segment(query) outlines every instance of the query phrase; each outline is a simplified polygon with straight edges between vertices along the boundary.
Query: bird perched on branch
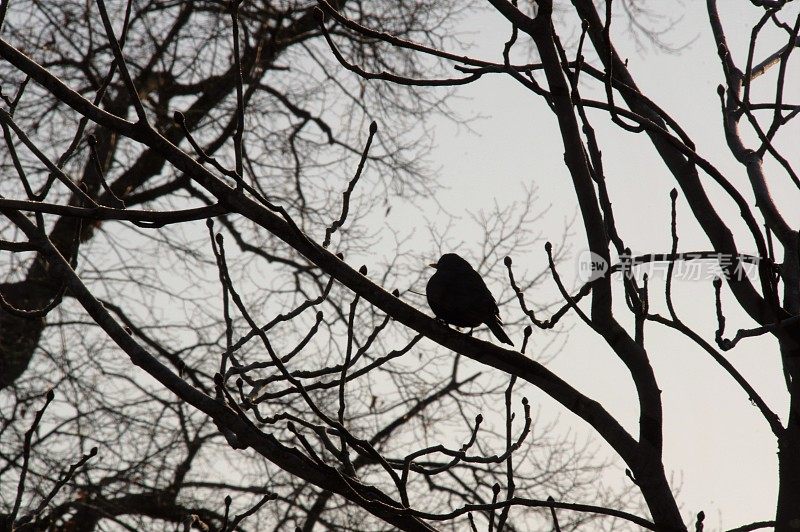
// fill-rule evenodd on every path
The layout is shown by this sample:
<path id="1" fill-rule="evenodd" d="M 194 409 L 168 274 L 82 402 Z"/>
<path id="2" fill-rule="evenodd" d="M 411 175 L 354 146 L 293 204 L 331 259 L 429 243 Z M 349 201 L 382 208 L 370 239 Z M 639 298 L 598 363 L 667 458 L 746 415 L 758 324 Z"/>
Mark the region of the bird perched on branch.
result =
<path id="1" fill-rule="evenodd" d="M 487 325 L 492 332 L 501 342 L 511 345 L 513 344 L 502 328 L 498 307 L 494 298 L 481 277 L 466 260 L 454 253 L 443 254 L 436 264 L 430 264 L 436 271 L 428 282 L 426 289 L 428 303 L 437 318 L 457 327 L 475 327 L 483 323 Z"/>

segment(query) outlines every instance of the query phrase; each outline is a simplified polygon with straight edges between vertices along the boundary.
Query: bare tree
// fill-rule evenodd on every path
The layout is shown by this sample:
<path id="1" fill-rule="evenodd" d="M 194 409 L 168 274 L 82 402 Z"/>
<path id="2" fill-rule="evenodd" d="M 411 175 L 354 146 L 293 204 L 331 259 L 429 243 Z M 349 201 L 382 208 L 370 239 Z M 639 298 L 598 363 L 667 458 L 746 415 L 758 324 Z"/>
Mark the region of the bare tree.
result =
<path id="1" fill-rule="evenodd" d="M 108 113 L 125 118 L 145 109 L 168 142 L 187 145 L 190 135 L 208 158 L 219 157 L 263 192 L 297 218 L 301 228 L 320 222 L 339 201 L 340 191 L 325 179 L 327 172 L 343 170 L 345 155 L 362 151 L 357 133 L 372 120 L 391 116 L 369 159 L 380 170 L 367 185 L 378 199 L 429 194 L 435 187 L 418 161 L 425 150 L 423 116 L 447 110 L 443 99 L 421 89 L 395 86 L 370 86 L 335 74 L 335 61 L 323 46 L 316 15 L 300 2 L 188 2 L 173 4 L 134 1 L 111 5 L 119 15 L 117 29 L 138 93 L 132 99 L 118 76 L 111 48 L 102 36 L 104 24 L 98 8 L 83 2 L 4 2 L 4 33 L 10 42 Z M 60 184 L 57 169 L 75 177 L 85 193 L 101 205 L 134 207 L 140 205 L 172 207 L 176 201 L 209 201 L 180 170 L 171 169 L 156 153 L 74 114 L 43 88 L 31 83 L 14 103 L 13 85 L 21 86 L 27 76 L 5 63 L 3 75 L 8 107 L 19 130 L 46 138 L 54 168 L 47 168 L 26 149 L 4 152 L 4 169 L 25 172 L 28 199 L 47 198 L 78 205 L 82 194 Z M 415 2 L 405 7 L 387 3 L 341 2 L 338 7 L 365 24 L 377 22 L 399 35 L 423 34 L 431 45 L 443 45 L 453 40 L 446 35 L 456 7 L 450 2 Z M 12 383 L 29 364 L 44 323 L 3 313 L 4 329 L 12 333 L 3 335 L 0 386 Z M 59 288 L 35 262 L 4 283 L 3 297 L 14 307 L 36 309 L 59 297 Z M 409 60 L 407 52 L 380 49 L 373 41 L 345 40 L 341 46 L 373 69 L 393 67 L 408 75 L 420 75 L 426 66 Z M 78 221 L 66 215 L 51 223 L 48 235 L 64 255 L 72 254 Z M 294 260 L 275 251 L 269 241 L 254 243 L 269 260 L 288 262 Z M 226 146 L 247 127 L 250 142 L 238 153 L 230 153 Z M 98 223 L 82 225 L 79 242 L 88 242 L 102 226 Z M 2 122 L 6 144 L 17 134 L 9 121 Z M 342 116 L 347 116 L 347 127 L 331 128 Z M 242 244 L 254 244 L 239 226 Z M 309 264 L 300 259 L 299 270 L 309 270 Z M 5 187 L 5 194 L 17 193 L 15 186 Z M 238 101 L 247 115 L 235 113 Z"/>
<path id="2" fill-rule="evenodd" d="M 664 467 L 661 393 L 643 331 L 649 321 L 679 330 L 720 365 L 756 406 L 779 444 L 779 494 L 775 519 L 739 528 L 791 530 L 800 518 L 800 430 L 797 382 L 799 279 L 798 235 L 770 198 L 763 162 L 772 157 L 796 186 L 800 181 L 779 140 L 800 108 L 785 98 L 787 65 L 799 41 L 800 21 L 781 0 L 752 2 L 759 11 L 744 62 L 729 50 L 714 0 L 706 3 L 725 82 L 719 89 L 724 131 L 732 153 L 746 168 L 757 207 L 702 155 L 678 122 L 642 93 L 611 41 L 613 1 L 601 12 L 588 0 L 559 6 L 581 23 L 580 37 L 568 47 L 553 22 L 553 2 L 488 1 L 510 24 L 503 57 L 492 62 L 448 51 L 428 4 L 384 6 L 383 19 L 361 4 L 320 2 L 318 8 L 280 10 L 248 3 L 150 4 L 120 12 L 121 32 L 101 0 L 90 13 L 80 11 L 88 54 L 78 61 L 54 38 L 78 17 L 41 9 L 54 33 L 23 31 L 0 41 L 0 52 L 16 88 L 1 112 L 9 163 L 17 176 L 0 202 L 7 224 L 2 249 L 11 252 L 9 280 L 3 285 L 4 353 L 16 391 L 21 374 L 47 327 L 76 325 L 102 333 L 56 337 L 62 346 L 51 354 L 54 365 L 71 359 L 62 354 L 78 347 L 89 354 L 59 387 L 82 390 L 62 422 L 46 428 L 44 409 L 22 430 L 23 410 L 41 402 L 42 393 L 13 396 L 2 430 L 17 432 L 19 453 L 4 457 L 4 471 L 19 471 L 4 520 L 9 529 L 42 526 L 93 528 L 104 519 L 132 529 L 167 521 L 201 529 L 238 529 L 246 518 L 265 518 L 275 527 L 427 530 L 441 528 L 530 529 L 576 527 L 593 514 L 652 530 L 688 530 Z M 524 295 L 536 280 L 515 278 L 510 254 L 524 251 L 511 231 L 478 260 L 486 271 L 503 259 L 510 289 L 530 323 L 514 332 L 520 351 L 508 350 L 445 326 L 422 312 L 400 248 L 394 263 L 364 266 L 352 260 L 371 248 L 368 216 L 382 194 L 431 192 L 395 135 L 378 132 L 380 119 L 338 141 L 326 122 L 268 84 L 263 72 L 282 69 L 276 47 L 298 44 L 323 72 L 320 87 L 334 86 L 353 103 L 341 115 L 365 126 L 377 104 L 392 124 L 401 110 L 416 118 L 441 104 L 434 89 L 467 83 L 489 75 L 510 76 L 543 101 L 556 118 L 589 250 L 610 268 L 571 294 L 558 276 L 556 253 L 548 243 L 549 271 L 565 299 L 547 312 L 529 308 Z M 645 134 L 678 185 L 672 194 L 672 250 L 634 258 L 615 219 L 603 169 L 602 150 L 586 109 L 599 109 L 625 133 Z M 572 311 L 604 340 L 630 372 L 639 403 L 639 433 L 631 435 L 606 408 L 525 353 L 533 327 L 549 329 Z M 588 493 L 598 468 L 558 439 L 543 447 L 548 455 L 566 457 L 578 480 L 568 493 L 555 477 L 564 467 L 536 468 L 537 449 L 529 444 L 536 416 L 520 392 L 524 383 L 540 389 L 587 423 L 621 458 L 650 515 L 644 518 L 622 497 L 603 500 Z M 711 255 L 719 258 L 715 339 L 709 340 L 680 319 L 671 296 L 675 262 Z M 790 413 L 782 420 L 722 354 L 751 336 L 773 336 L 783 361 Z M 713 248 L 688 255 L 678 253 L 677 187 Z M 633 264 L 666 259 L 665 315 L 652 311 L 650 280 L 629 274 Z M 258 128 L 257 98 L 272 99 L 287 115 L 286 151 L 276 153 L 270 127 Z M 120 445 L 105 474 L 81 474 L 96 442 L 125 435 L 130 428 L 140 440 Z M 736 236 L 707 192 L 700 174 L 708 175 L 736 204 L 750 234 Z M 726 339 L 722 283 L 735 301 L 757 324 Z M 83 248 L 111 223 L 124 229 L 104 233 L 125 275 Z M 751 100 L 753 81 L 769 69 L 778 69 L 772 98 L 764 102 Z M 766 29 L 781 34 L 786 44 L 760 61 L 753 50 Z M 64 134 L 59 161 L 50 158 L 35 137 L 42 130 Z M 624 328 L 611 291 L 619 273 L 634 327 Z M 532 211 L 499 213 L 496 227 L 526 227 Z M 178 59 L 177 43 L 159 46 L 164 36 L 183 35 L 198 55 Z M 540 60 L 526 65 L 512 62 L 514 46 L 533 46 Z M 372 165 L 384 176 L 359 203 L 356 195 Z M 70 166 L 88 122 L 96 125 L 80 165 Z M 756 284 L 738 273 L 746 260 L 759 264 Z M 21 511 L 31 478 L 38 478 L 36 501 Z M 759 141 L 748 148 L 739 128 L 743 117 Z M 149 244 L 126 252 L 110 244 L 125 238 Z M 52 437 L 61 451 L 30 459 Z M 320 128 L 322 141 L 299 136 L 306 124 Z M 740 253 L 744 238 L 756 243 L 757 257 Z M 331 160 L 325 141 L 351 155 Z M 34 59 L 23 53 L 33 42 L 44 52 Z M 219 491 L 233 491 L 238 497 L 212 503 Z M 350 175 L 333 186 L 320 175 Z M 214 482 L 195 475 L 215 471 Z M 42 101 L 51 102 L 43 124 Z M 146 201 L 153 210 L 130 208 Z M 223 448 L 241 451 L 225 459 Z"/>
<path id="3" fill-rule="evenodd" d="M 443 61 L 419 59 L 413 51 L 351 30 L 309 5 L 270 2 L 98 3 L 3 2 L 0 12 L 5 107 L 0 111 L 5 143 L 2 198 L 5 279 L 0 288 L 2 412 L 0 466 L 3 527 L 15 530 L 182 527 L 221 530 L 328 526 L 357 529 L 463 527 L 470 523 L 513 529 L 551 520 L 554 506 L 578 510 L 561 516 L 559 527 L 572 530 L 596 514 L 642 520 L 619 509 L 628 504 L 627 495 L 595 489 L 604 464 L 594 459 L 593 449 L 551 434 L 518 390 L 523 385 L 425 341 L 425 335 L 338 278 L 330 263 L 373 287 L 366 268 L 352 269 L 341 258 L 366 256 L 373 246 L 371 213 L 436 192 L 420 159 L 427 145 L 424 118 L 446 109 L 447 82 L 404 83 L 408 79 L 426 79 Z M 326 7 L 359 24 L 441 49 L 456 44 L 448 25 L 465 5 L 445 2 L 342 2 Z M 485 245 L 474 261 L 484 273 L 498 276 L 501 257 L 539 242 L 529 228 L 538 216 L 530 196 L 514 208 L 484 214 Z M 375 292 L 440 332 L 473 341 L 434 322 L 400 300 L 419 302 L 422 257 L 400 238 L 389 262 L 371 266 L 373 279 L 396 292 Z M 367 83 L 341 69 L 327 42 L 335 37 L 337 51 L 399 84 Z M 542 509 L 516 518 L 499 496 L 499 484 L 509 481 L 506 493 L 538 493 L 523 505 Z M 548 496 L 583 500 L 585 505 L 548 501 Z M 521 283 L 528 290 L 542 276 Z"/>
<path id="4" fill-rule="evenodd" d="M 582 33 L 575 48 L 567 48 L 552 22 L 553 4 L 547 1 L 531 2 L 529 11 L 504 0 L 490 0 L 490 4 L 509 21 L 511 27 L 502 62 L 492 63 L 386 37 L 375 31 L 343 18 L 324 4 L 326 12 L 352 31 L 387 40 L 395 45 L 451 61 L 464 76 L 458 82 L 469 82 L 482 75 L 502 74 L 511 76 L 544 100 L 556 116 L 565 150 L 564 158 L 573 182 L 590 251 L 609 266 L 614 255 L 622 262 L 572 295 L 562 286 L 552 261 L 553 275 L 570 307 L 604 340 L 629 370 L 637 392 L 640 414 L 639 435 L 632 435 L 602 406 L 538 365 L 487 346 L 449 344 L 442 338 L 442 344 L 532 382 L 592 426 L 623 459 L 648 506 L 655 529 L 686 530 L 676 499 L 668 483 L 662 459 L 663 433 L 661 394 L 644 339 L 644 324 L 650 320 L 679 330 L 709 354 L 755 404 L 775 436 L 779 450 L 779 495 L 775 521 L 746 525 L 745 530 L 773 526 L 778 530 L 790 530 L 798 521 L 798 469 L 797 372 L 798 236 L 770 197 L 763 162 L 772 157 L 796 186 L 798 181 L 790 158 L 780 153 L 779 135 L 800 109 L 784 97 L 789 59 L 798 42 L 799 17 L 786 9 L 785 2 L 753 2 L 762 12 L 755 22 L 745 59 L 738 62 L 728 47 L 714 0 L 707 3 L 711 30 L 717 42 L 725 83 L 719 87 L 725 135 L 733 154 L 746 168 L 758 210 L 753 213 L 743 191 L 737 190 L 721 172 L 696 151 L 695 143 L 673 118 L 639 91 L 632 74 L 611 44 L 612 1 L 608 1 L 600 14 L 592 2 L 574 0 L 571 7 L 582 23 Z M 601 140 L 596 137 L 586 109 L 602 109 L 624 132 L 645 134 L 676 181 L 700 226 L 711 242 L 712 250 L 678 256 L 678 235 L 673 213 L 673 245 L 671 253 L 633 257 L 615 220 L 603 170 Z M 672 300 L 671 283 L 674 266 L 670 267 L 665 290 L 668 317 L 650 311 L 648 279 L 640 280 L 629 274 L 631 265 L 651 260 L 697 259 L 717 255 L 723 276 L 716 283 L 719 327 L 713 344 L 679 319 Z M 782 421 L 722 354 L 743 339 L 763 335 L 773 335 L 784 362 L 785 381 L 791 400 L 788 417 Z M 708 195 L 699 175 L 708 174 L 736 204 L 751 234 L 737 238 Z M 731 340 L 725 339 L 721 295 L 722 278 L 739 305 L 757 323 L 757 328 L 740 330 Z M 621 325 L 613 306 L 611 273 L 622 269 L 626 303 L 636 322 L 631 332 Z M 751 101 L 752 81 L 771 68 L 778 70 L 771 98 L 764 103 Z M 755 58 L 756 43 L 766 28 L 783 35 L 785 44 L 762 60 Z M 521 39 L 533 44 L 541 62 L 520 66 L 511 62 L 512 49 Z M 738 127 L 743 117 L 759 141 L 748 148 Z M 758 263 L 757 285 L 739 273 L 745 261 Z M 736 239 L 755 241 L 759 256 L 744 256 Z M 336 53 L 344 67 L 369 76 L 343 55 Z M 592 92 L 592 81 L 605 93 L 603 99 L 582 96 Z M 597 59 L 592 65 L 583 55 L 591 47 Z M 586 311 L 578 304 L 591 293 Z M 529 311 L 533 325 L 545 324 Z M 505 261 L 513 285 L 511 258 Z M 524 311 L 524 290 L 517 290 Z M 678 193 L 672 194 L 673 212 Z M 335 38 L 328 41 L 335 52 Z M 631 2 L 619 3 L 629 9 Z M 702 515 L 696 526 L 702 528 Z"/>

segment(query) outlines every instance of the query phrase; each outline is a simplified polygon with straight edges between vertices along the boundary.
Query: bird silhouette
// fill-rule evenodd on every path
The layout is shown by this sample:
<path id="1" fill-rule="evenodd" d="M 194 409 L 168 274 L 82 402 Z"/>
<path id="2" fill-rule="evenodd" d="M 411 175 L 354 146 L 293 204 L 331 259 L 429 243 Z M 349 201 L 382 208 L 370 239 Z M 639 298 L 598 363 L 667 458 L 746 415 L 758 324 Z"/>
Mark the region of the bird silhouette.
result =
<path id="1" fill-rule="evenodd" d="M 436 264 L 430 264 L 436 271 L 429 280 L 426 289 L 427 302 L 437 318 L 457 327 L 475 327 L 481 324 L 486 324 L 498 340 L 509 345 L 513 344 L 502 328 L 498 307 L 494 298 L 481 277 L 466 260 L 454 253 L 443 254 Z"/>

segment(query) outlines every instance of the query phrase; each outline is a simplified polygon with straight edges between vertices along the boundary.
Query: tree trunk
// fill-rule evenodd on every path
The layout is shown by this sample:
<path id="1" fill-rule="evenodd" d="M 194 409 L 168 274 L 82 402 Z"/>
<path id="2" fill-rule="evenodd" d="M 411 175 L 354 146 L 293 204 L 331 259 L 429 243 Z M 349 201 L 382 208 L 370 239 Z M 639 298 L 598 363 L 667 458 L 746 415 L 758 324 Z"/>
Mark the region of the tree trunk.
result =
<path id="1" fill-rule="evenodd" d="M 644 453 L 636 467 L 630 464 L 637 483 L 651 514 L 653 522 L 663 531 L 686 531 L 687 528 L 683 521 L 673 493 L 667 480 L 660 454 L 654 450 Z M 650 447 L 645 443 L 640 443 L 640 448 Z"/>
<path id="2" fill-rule="evenodd" d="M 784 345 L 782 351 L 783 361 L 790 380 L 789 390 L 791 395 L 790 411 L 786 429 L 778 440 L 779 480 L 775 530 L 779 532 L 800 531 L 800 372 L 798 368 L 800 364 L 800 347 L 788 348 Z"/>
<path id="3" fill-rule="evenodd" d="M 775 531 L 780 532 L 800 532 L 800 424 L 797 419 L 798 411 L 793 407 L 792 419 L 784 435 L 779 441 L 779 487 Z"/>
<path id="4" fill-rule="evenodd" d="M 16 316 L 0 309 L 0 390 L 13 384 L 27 368 L 38 343 L 45 324 L 44 318 L 28 318 Z M 28 310 L 41 308 L 49 302 L 51 295 L 55 295 L 56 290 L 50 290 L 41 283 L 28 279 L 17 283 L 6 283 L 0 284 L 0 292 L 6 301 L 15 308 Z"/>

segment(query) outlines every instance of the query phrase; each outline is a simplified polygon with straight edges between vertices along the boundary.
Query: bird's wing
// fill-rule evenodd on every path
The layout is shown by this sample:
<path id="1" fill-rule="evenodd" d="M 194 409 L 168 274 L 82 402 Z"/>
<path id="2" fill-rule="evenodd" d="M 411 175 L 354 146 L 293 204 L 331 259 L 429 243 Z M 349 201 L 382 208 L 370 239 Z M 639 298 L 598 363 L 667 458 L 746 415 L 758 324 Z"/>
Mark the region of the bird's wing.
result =
<path id="1" fill-rule="evenodd" d="M 489 311 L 487 304 L 486 295 L 488 292 L 484 285 L 479 285 L 472 283 L 457 282 L 449 285 L 449 291 L 448 295 L 452 303 L 458 310 L 459 317 L 464 326 L 468 326 L 472 327 L 484 322 Z"/>
<path id="2" fill-rule="evenodd" d="M 478 272 L 471 268 L 470 269 L 470 284 L 473 286 L 480 287 L 473 296 L 475 299 L 479 300 L 479 306 L 486 314 L 499 315 L 499 309 L 493 296 L 482 277 Z"/>

